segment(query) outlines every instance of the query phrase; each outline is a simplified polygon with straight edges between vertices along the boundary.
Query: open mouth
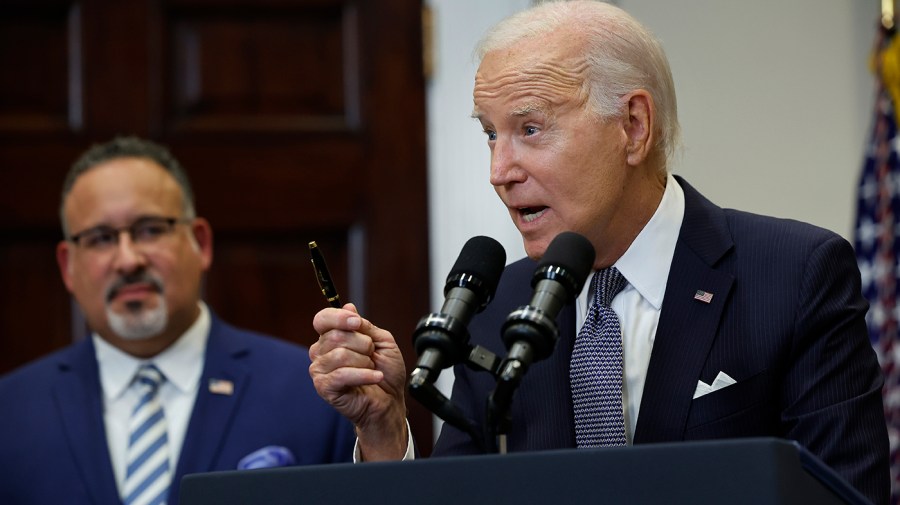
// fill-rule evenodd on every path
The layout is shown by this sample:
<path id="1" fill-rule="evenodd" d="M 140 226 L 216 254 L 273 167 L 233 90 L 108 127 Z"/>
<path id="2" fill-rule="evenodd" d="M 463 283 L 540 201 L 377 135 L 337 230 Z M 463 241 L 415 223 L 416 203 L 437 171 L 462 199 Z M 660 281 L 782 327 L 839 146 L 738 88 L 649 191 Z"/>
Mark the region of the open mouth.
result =
<path id="1" fill-rule="evenodd" d="M 526 222 L 531 222 L 537 219 L 543 215 L 548 208 L 544 206 L 545 207 L 530 207 L 520 208 L 519 212 L 523 217 Z"/>

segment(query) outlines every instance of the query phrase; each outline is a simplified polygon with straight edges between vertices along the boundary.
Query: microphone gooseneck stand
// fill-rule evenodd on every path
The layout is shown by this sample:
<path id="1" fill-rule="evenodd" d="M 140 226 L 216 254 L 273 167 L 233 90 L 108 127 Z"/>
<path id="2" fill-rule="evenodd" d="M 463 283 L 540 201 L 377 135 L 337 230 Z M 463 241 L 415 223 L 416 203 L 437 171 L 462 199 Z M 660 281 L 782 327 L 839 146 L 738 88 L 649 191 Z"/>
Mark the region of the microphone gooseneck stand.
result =
<path id="1" fill-rule="evenodd" d="M 486 443 L 486 439 L 477 426 L 475 422 L 465 416 L 459 408 L 455 405 L 434 385 L 436 375 L 421 367 L 417 367 L 409 376 L 408 389 L 412 397 L 445 422 L 468 434 L 481 452 L 496 452 Z M 468 357 L 463 361 L 466 365 L 475 370 L 488 372 L 495 375 L 501 361 L 490 351 L 480 346 L 469 346 Z"/>
<path id="2" fill-rule="evenodd" d="M 464 362 L 483 369 L 496 368 L 497 358 L 483 348 L 474 349 L 469 343 L 469 334 L 467 326 L 474 314 L 484 309 L 492 299 L 505 265 L 506 254 L 501 244 L 492 238 L 479 236 L 467 241 L 447 278 L 444 289 L 445 300 L 440 312 L 428 314 L 420 320 L 413 334 L 413 345 L 419 357 L 416 367 L 409 377 L 408 388 L 410 395 L 446 422 L 468 433 L 482 451 L 487 449 L 473 423 L 434 386 L 442 369 Z"/>
<path id="3" fill-rule="evenodd" d="M 542 310 L 526 306 L 515 310 L 509 316 L 503 328 L 502 333 L 505 342 L 511 342 L 509 352 L 495 375 L 496 385 L 494 390 L 487 399 L 486 414 L 485 439 L 493 442 L 489 452 L 507 453 L 506 438 L 512 423 L 510 410 L 514 394 L 532 362 L 550 356 L 558 338 L 558 330 L 555 320 L 549 317 Z"/>
<path id="4" fill-rule="evenodd" d="M 501 337 L 509 351 L 503 361 L 485 347 L 469 345 L 468 320 L 473 313 L 470 307 L 465 311 L 456 310 L 451 286 L 462 285 L 451 275 L 445 288 L 448 298 L 442 313 L 429 315 L 421 319 L 414 334 L 415 349 L 419 355 L 417 366 L 410 375 L 408 385 L 410 395 L 447 423 L 468 434 L 482 452 L 506 454 L 507 450 L 507 436 L 512 425 L 511 406 L 515 392 L 532 362 L 550 357 L 560 334 L 555 320 L 563 306 L 573 301 L 581 289 L 594 261 L 594 248 L 587 239 L 573 232 L 562 232 L 550 243 L 532 278 L 533 295 L 529 304 L 518 308 L 509 314 L 501 330 Z M 480 428 L 434 386 L 440 369 L 462 363 L 475 371 L 491 373 L 497 384 L 486 400 L 484 425 Z M 482 310 L 491 300 L 496 283 L 484 289 L 477 283 L 469 287 L 480 295 L 483 302 L 477 310 Z M 464 314 L 460 319 L 448 316 L 446 312 Z"/>

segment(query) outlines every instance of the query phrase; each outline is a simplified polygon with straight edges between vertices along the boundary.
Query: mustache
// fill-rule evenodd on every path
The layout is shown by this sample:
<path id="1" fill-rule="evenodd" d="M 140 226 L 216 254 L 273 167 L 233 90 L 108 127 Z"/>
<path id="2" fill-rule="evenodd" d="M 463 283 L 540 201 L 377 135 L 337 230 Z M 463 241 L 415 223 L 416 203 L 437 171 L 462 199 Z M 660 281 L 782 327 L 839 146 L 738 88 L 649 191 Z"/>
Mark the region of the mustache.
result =
<path id="1" fill-rule="evenodd" d="M 112 283 L 106 290 L 106 301 L 109 302 L 115 297 L 122 288 L 134 284 L 150 284 L 156 292 L 163 292 L 163 284 L 162 280 L 146 271 L 142 271 L 117 278 Z"/>

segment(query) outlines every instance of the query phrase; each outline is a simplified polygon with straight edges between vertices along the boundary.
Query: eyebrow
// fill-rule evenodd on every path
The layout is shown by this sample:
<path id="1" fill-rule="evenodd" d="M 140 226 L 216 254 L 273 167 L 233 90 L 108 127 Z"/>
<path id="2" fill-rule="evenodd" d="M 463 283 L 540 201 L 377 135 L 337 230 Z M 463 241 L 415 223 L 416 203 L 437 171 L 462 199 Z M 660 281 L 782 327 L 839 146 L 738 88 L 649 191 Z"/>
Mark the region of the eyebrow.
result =
<path id="1" fill-rule="evenodd" d="M 523 117 L 535 112 L 542 113 L 548 113 L 548 107 L 544 105 L 535 103 L 528 103 L 512 110 L 508 115 L 511 117 Z M 481 120 L 483 114 L 476 107 L 471 114 L 471 118 Z"/>
<path id="2" fill-rule="evenodd" d="M 137 223 L 145 220 L 160 219 L 169 219 L 169 216 L 158 214 L 142 214 L 137 216 L 126 226 L 130 227 Z M 100 229 L 116 229 L 116 226 L 107 221 L 102 222 L 84 229 L 84 231 Z"/>
<path id="3" fill-rule="evenodd" d="M 548 110 L 546 106 L 534 103 L 529 103 L 522 106 L 512 110 L 509 115 L 512 116 L 526 116 L 534 112 L 544 113 Z"/>

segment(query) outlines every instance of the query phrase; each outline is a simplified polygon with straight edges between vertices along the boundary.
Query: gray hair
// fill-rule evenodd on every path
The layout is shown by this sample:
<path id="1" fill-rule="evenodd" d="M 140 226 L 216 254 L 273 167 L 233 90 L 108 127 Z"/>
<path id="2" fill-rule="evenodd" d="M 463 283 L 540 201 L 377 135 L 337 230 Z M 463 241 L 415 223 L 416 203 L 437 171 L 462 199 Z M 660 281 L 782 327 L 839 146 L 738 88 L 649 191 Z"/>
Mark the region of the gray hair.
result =
<path id="1" fill-rule="evenodd" d="M 69 231 L 64 212 L 65 201 L 73 188 L 76 181 L 80 176 L 94 167 L 111 160 L 123 158 L 144 158 L 156 163 L 172 176 L 182 191 L 184 217 L 190 219 L 196 217 L 193 192 L 186 172 L 176 158 L 171 154 L 167 148 L 148 140 L 133 136 L 120 136 L 102 144 L 95 144 L 81 155 L 74 163 L 69 170 L 64 181 L 61 197 L 60 216 L 64 236 L 68 236 Z"/>
<path id="2" fill-rule="evenodd" d="M 603 2 L 588 0 L 546 2 L 518 13 L 500 22 L 487 33 L 476 48 L 476 56 L 479 61 L 490 51 L 509 47 L 522 39 L 541 35 L 566 26 L 577 26 L 586 36 L 585 58 L 589 67 L 588 82 L 584 82 L 592 110 L 602 118 L 620 117 L 624 112 L 620 98 L 635 90 L 644 88 L 652 96 L 657 112 L 655 130 L 657 141 L 654 147 L 663 154 L 668 166 L 680 141 L 680 130 L 674 84 L 668 61 L 660 43 L 644 26 L 620 8 Z"/>

